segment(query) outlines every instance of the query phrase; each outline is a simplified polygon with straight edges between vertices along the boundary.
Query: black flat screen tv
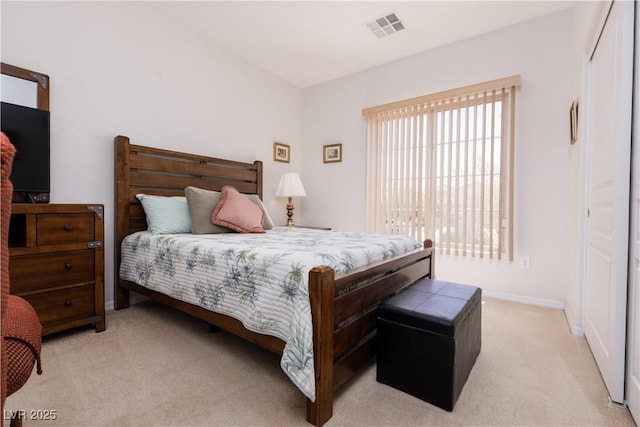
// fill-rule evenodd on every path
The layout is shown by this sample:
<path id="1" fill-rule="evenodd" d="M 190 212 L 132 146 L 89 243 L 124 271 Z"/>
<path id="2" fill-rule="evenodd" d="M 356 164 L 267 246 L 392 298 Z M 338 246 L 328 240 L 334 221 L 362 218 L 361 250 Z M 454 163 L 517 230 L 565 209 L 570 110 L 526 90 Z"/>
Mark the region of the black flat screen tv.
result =
<path id="1" fill-rule="evenodd" d="M 35 202 L 48 202 L 50 190 L 50 112 L 24 106 L 1 102 L 0 111 L 0 125 L 2 132 L 6 134 L 16 149 L 12 170 L 10 178 L 14 188 L 14 201 Z"/>

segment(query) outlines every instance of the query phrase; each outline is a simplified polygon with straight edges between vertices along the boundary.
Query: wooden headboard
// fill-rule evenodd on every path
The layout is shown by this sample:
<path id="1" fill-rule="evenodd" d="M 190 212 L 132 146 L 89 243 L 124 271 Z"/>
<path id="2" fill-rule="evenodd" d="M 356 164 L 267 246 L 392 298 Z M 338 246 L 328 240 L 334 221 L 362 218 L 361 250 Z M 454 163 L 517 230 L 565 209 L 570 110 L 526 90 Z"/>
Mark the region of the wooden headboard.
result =
<path id="1" fill-rule="evenodd" d="M 146 217 L 136 194 L 141 193 L 168 196 L 184 195 L 184 188 L 190 186 L 219 191 L 225 185 L 232 185 L 242 193 L 249 194 L 257 194 L 262 200 L 263 176 L 263 166 L 261 160 L 250 163 L 221 159 L 131 144 L 127 136 L 116 136 L 115 141 L 115 253 L 116 281 L 119 276 L 121 242 L 128 234 L 147 229 Z"/>

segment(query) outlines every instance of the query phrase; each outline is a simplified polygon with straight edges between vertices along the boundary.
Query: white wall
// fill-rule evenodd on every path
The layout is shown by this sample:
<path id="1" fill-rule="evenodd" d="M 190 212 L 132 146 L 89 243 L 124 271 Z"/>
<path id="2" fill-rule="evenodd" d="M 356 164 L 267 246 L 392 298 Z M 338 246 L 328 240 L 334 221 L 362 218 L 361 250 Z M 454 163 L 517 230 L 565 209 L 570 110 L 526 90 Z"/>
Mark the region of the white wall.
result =
<path id="1" fill-rule="evenodd" d="M 284 202 L 273 198 L 280 174 L 294 169 L 301 164 L 301 94 L 299 89 L 220 49 L 142 3 L 74 2 L 63 3 L 1 2 L 1 58 L 3 62 L 48 74 L 51 80 L 51 203 L 103 203 L 105 207 L 105 294 L 108 308 L 113 302 L 113 261 L 114 181 L 113 138 L 119 134 L 130 136 L 134 143 L 245 161 L 264 160 L 264 197 L 266 205 L 277 223 L 285 223 Z M 274 139 L 292 145 L 292 164 L 273 163 L 272 148 Z"/>
<path id="2" fill-rule="evenodd" d="M 281 172 L 300 169 L 308 197 L 296 201 L 296 223 L 329 226 L 339 230 L 363 230 L 365 214 L 365 124 L 361 114 L 362 108 L 515 74 L 522 74 L 523 86 L 517 97 L 515 254 L 531 256 L 531 270 L 519 270 L 517 263 L 459 260 L 438 254 L 437 277 L 483 286 L 485 293 L 550 305 L 563 306 L 571 270 L 570 159 L 568 139 L 568 108 L 575 93 L 571 79 L 572 13 L 568 11 L 477 37 L 302 91 L 228 53 L 142 3 L 60 3 L 2 2 L 2 61 L 49 74 L 51 80 L 52 140 L 52 202 L 105 203 L 106 213 L 106 301 L 113 302 L 113 137 L 118 134 L 129 135 L 135 143 L 249 161 L 263 159 L 265 167 L 265 203 L 277 223 L 284 223 L 284 203 L 272 197 Z M 343 142 L 343 163 L 322 164 L 322 144 Z M 272 144 L 275 139 L 292 145 L 292 164 L 272 162 Z"/>
<path id="3" fill-rule="evenodd" d="M 303 90 L 303 130 L 304 152 L 302 178 L 308 194 L 302 207 L 302 215 L 306 224 L 330 226 L 336 229 L 365 230 L 365 122 L 361 115 L 363 108 L 517 74 L 522 76 L 522 89 L 517 93 L 516 124 L 515 205 L 515 262 L 466 259 L 437 254 L 436 273 L 438 278 L 481 286 L 486 294 L 557 307 L 563 307 L 570 273 L 571 236 L 570 195 L 570 154 L 568 113 L 572 98 L 573 13 L 569 10 L 437 49 L 311 88 Z M 343 143 L 343 163 L 322 164 L 322 145 L 338 141 Z M 531 269 L 519 269 L 517 260 L 520 255 L 531 256 Z"/>

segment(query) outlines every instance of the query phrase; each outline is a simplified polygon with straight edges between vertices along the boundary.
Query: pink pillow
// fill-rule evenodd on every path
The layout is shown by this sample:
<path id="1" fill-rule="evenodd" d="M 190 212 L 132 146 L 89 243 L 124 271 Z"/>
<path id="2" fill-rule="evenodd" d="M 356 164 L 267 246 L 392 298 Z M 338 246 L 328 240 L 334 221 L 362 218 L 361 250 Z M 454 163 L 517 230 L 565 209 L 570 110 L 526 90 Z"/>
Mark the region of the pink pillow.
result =
<path id="1" fill-rule="evenodd" d="M 264 212 L 255 204 L 236 190 L 233 186 L 225 185 L 222 189 L 220 202 L 218 203 L 211 216 L 211 223 L 223 226 L 242 233 L 264 233 L 265 231 L 262 227 L 264 216 Z"/>

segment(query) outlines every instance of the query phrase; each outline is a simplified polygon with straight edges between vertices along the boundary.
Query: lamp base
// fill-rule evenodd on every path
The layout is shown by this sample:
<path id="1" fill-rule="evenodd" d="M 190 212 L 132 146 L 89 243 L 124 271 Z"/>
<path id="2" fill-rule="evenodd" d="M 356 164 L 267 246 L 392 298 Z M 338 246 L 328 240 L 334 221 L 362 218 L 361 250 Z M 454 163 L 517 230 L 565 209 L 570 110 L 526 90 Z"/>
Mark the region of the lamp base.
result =
<path id="1" fill-rule="evenodd" d="M 294 227 L 295 225 L 293 219 L 292 220 L 293 214 L 294 206 L 292 202 L 292 197 L 289 197 L 288 200 L 287 207 L 286 205 L 287 211 L 287 217 L 288 217 L 286 226 L 290 227 Z"/>

